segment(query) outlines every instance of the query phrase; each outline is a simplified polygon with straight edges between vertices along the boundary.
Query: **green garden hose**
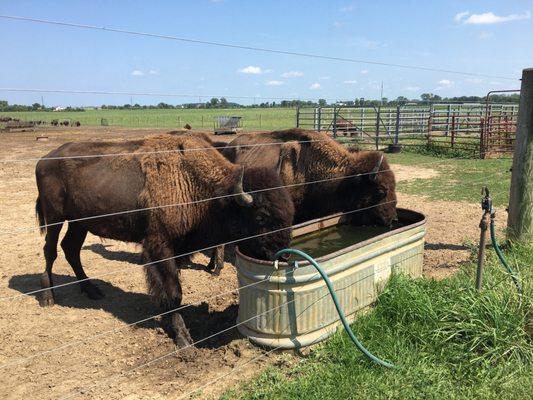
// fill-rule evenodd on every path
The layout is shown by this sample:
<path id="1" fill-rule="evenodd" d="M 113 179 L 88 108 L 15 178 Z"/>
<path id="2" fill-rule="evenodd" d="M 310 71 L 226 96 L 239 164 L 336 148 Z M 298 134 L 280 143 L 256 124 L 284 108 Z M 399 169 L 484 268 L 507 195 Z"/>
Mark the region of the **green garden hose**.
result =
<path id="1" fill-rule="evenodd" d="M 326 284 L 339 316 L 344 328 L 352 341 L 364 355 L 377 364 L 390 368 L 396 367 L 394 365 L 378 358 L 368 351 L 359 341 L 351 329 L 347 320 L 346 319 L 344 311 L 340 305 L 332 284 L 326 273 L 314 259 L 306 253 L 296 249 L 292 249 L 283 249 L 276 253 L 275 259 L 277 259 L 284 254 L 293 254 L 302 257 L 311 263 L 319 273 Z"/>
<path id="2" fill-rule="evenodd" d="M 522 294 L 522 290 L 520 282 L 517 276 L 513 270 L 509 265 L 497 243 L 496 239 L 495 230 L 494 215 L 494 211 L 491 210 L 490 234 L 493 247 L 501 263 L 506 269 L 511 277 L 516 287 L 519 294 Z"/>

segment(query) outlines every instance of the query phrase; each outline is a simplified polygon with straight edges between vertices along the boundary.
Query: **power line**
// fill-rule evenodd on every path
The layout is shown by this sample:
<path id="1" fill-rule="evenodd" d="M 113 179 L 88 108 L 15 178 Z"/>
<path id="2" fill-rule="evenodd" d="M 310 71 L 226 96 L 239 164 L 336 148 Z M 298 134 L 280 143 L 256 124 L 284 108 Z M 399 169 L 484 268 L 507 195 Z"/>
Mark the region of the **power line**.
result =
<path id="1" fill-rule="evenodd" d="M 447 73 L 460 75 L 502 79 L 515 81 L 519 78 L 512 78 L 503 76 L 460 71 L 429 67 L 405 64 L 389 63 L 377 61 L 351 58 L 340 57 L 317 54 L 275 49 L 260 47 L 219 42 L 203 40 L 160 34 L 136 31 L 116 28 L 51 20 L 9 15 L 0 15 L 0 17 L 5 19 L 52 25 L 111 32 L 170 40 L 197 44 L 244 50 L 287 55 L 310 58 L 352 63 L 373 65 L 425 71 Z"/>

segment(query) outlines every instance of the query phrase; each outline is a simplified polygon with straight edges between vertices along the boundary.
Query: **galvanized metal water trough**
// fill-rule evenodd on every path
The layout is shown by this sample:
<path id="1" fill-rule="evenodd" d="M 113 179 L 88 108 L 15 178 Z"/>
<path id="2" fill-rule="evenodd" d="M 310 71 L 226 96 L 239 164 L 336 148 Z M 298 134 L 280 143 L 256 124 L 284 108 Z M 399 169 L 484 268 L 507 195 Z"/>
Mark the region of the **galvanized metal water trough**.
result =
<path id="1" fill-rule="evenodd" d="M 255 259 L 240 253 L 237 247 L 236 265 L 238 273 L 240 302 L 238 317 L 238 330 L 256 344 L 269 347 L 294 348 L 307 346 L 323 340 L 335 332 L 340 322 L 325 284 L 316 271 L 308 262 L 300 262 L 296 270 L 292 263 L 279 263 L 277 270 L 272 262 Z M 359 311 L 373 303 L 392 272 L 401 272 L 416 278 L 422 274 L 425 229 L 425 215 L 406 209 L 398 209 L 399 219 L 403 226 L 323 256 L 316 259 L 326 272 L 335 286 L 335 290 L 349 321 L 353 321 Z M 310 221 L 296 226 L 293 231 L 293 238 L 346 222 L 342 216 L 335 215 L 324 219 Z"/>

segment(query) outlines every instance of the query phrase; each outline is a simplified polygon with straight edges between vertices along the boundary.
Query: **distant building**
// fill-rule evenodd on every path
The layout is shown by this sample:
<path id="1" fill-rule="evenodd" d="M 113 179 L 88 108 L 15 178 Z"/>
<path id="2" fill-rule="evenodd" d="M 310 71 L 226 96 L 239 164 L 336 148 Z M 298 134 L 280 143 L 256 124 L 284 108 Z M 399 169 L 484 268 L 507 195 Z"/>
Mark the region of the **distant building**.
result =
<path id="1" fill-rule="evenodd" d="M 65 110 L 65 107 L 64 107 L 59 106 L 55 107 L 53 111 L 61 111 Z"/>

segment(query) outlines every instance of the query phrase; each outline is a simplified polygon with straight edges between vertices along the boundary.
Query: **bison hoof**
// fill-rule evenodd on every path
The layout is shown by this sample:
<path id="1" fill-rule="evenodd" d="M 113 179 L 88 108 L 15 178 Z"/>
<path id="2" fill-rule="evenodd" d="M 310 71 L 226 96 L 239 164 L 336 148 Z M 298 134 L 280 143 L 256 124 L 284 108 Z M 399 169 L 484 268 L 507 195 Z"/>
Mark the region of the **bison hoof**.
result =
<path id="1" fill-rule="evenodd" d="M 104 298 L 105 296 L 104 294 L 97 286 L 90 282 L 85 281 L 81 283 L 81 291 L 87 295 L 89 299 L 94 300 L 99 300 Z"/>
<path id="2" fill-rule="evenodd" d="M 206 266 L 206 270 L 211 274 L 216 276 L 220 275 L 221 269 L 222 271 L 223 264 L 216 263 L 212 262 L 208 262 L 210 263 Z"/>
<path id="3" fill-rule="evenodd" d="M 54 305 L 55 304 L 53 292 L 50 290 L 45 290 L 47 291 L 43 291 L 39 297 L 39 305 L 42 307 L 49 307 Z"/>
<path id="4" fill-rule="evenodd" d="M 174 313 L 172 316 L 172 328 L 174 332 L 174 340 L 177 347 L 182 348 L 191 346 L 193 343 L 193 341 L 182 317 L 179 313 Z"/>

